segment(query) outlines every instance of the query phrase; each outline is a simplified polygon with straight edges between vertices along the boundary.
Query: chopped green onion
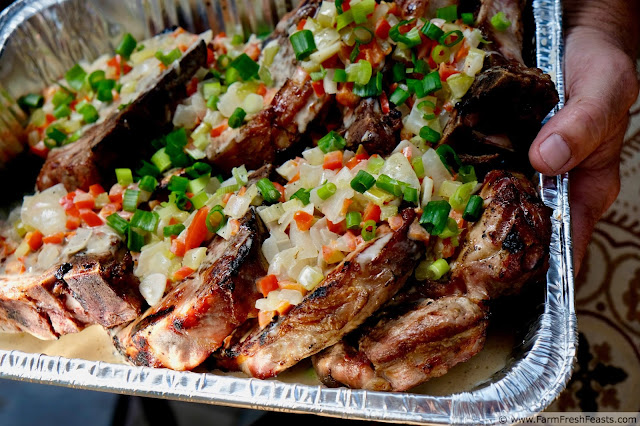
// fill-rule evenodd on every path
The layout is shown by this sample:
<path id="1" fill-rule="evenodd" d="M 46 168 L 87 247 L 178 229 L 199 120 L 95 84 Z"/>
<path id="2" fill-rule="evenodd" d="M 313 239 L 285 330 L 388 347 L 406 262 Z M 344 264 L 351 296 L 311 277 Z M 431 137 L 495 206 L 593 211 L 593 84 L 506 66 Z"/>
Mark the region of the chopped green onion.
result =
<path id="1" fill-rule="evenodd" d="M 74 99 L 74 98 L 73 94 L 69 93 L 66 89 L 62 88 L 61 90 L 56 91 L 52 99 L 52 102 L 54 106 L 58 106 L 62 104 L 70 104 Z"/>
<path id="2" fill-rule="evenodd" d="M 324 153 L 328 153 L 333 151 L 340 150 L 344 149 L 346 145 L 345 139 L 338 133 L 334 131 L 330 131 L 328 134 L 321 138 L 318 142 L 318 146 Z"/>
<path id="3" fill-rule="evenodd" d="M 413 203 L 418 203 L 418 192 L 416 188 L 411 187 L 408 187 L 404 188 L 404 195 L 403 199 L 408 202 Z"/>
<path id="4" fill-rule="evenodd" d="M 470 182 L 477 181 L 477 179 L 474 167 L 471 165 L 463 165 L 458 169 L 457 180 L 466 183 Z"/>
<path id="5" fill-rule="evenodd" d="M 138 190 L 125 189 L 123 197 L 123 211 L 134 212 L 138 206 L 140 191 Z"/>
<path id="6" fill-rule="evenodd" d="M 347 75 L 345 70 L 343 69 L 335 69 L 334 72 L 333 82 L 340 82 L 342 83 L 347 82 Z"/>
<path id="7" fill-rule="evenodd" d="M 327 73 L 327 71 L 321 65 L 321 69 L 320 71 L 312 72 L 310 74 L 311 80 L 315 82 L 318 81 L 323 80 L 325 77 Z"/>
<path id="8" fill-rule="evenodd" d="M 456 220 L 450 217 L 447 220 L 447 224 L 443 232 L 441 234 L 437 235 L 442 239 L 455 237 L 460 234 L 460 230 L 458 227 Z"/>
<path id="9" fill-rule="evenodd" d="M 83 120 L 87 123 L 93 123 L 97 121 L 99 117 L 98 111 L 93 105 L 88 103 L 83 104 L 77 108 L 77 112 L 83 116 Z"/>
<path id="10" fill-rule="evenodd" d="M 207 99 L 206 106 L 210 109 L 214 111 L 218 111 L 217 104 L 220 98 L 216 95 L 214 95 Z"/>
<path id="11" fill-rule="evenodd" d="M 156 229 L 159 222 L 159 217 L 157 213 L 153 212 L 136 209 L 135 212 L 130 221 L 130 226 L 135 228 L 150 232 L 155 232 Z"/>
<path id="12" fill-rule="evenodd" d="M 233 185 L 228 185 L 217 189 L 215 195 L 217 196 L 235 192 L 240 189 L 241 186 L 237 184 L 231 184 Z"/>
<path id="13" fill-rule="evenodd" d="M 46 129 L 45 134 L 47 138 L 52 140 L 56 142 L 56 145 L 60 145 L 67 137 L 67 135 L 55 127 L 50 126 Z"/>
<path id="14" fill-rule="evenodd" d="M 206 188 L 210 181 L 211 177 L 208 174 L 197 177 L 197 178 L 189 181 L 187 187 L 187 191 L 193 194 L 198 194 Z"/>
<path id="15" fill-rule="evenodd" d="M 236 34 L 232 36 L 231 45 L 238 46 L 244 43 L 244 38 L 242 34 Z"/>
<path id="16" fill-rule="evenodd" d="M 377 72 L 374 78 L 371 78 L 367 84 L 363 85 L 358 84 L 354 84 L 353 93 L 358 96 L 363 97 L 367 97 L 380 96 L 382 93 L 382 73 Z"/>
<path id="17" fill-rule="evenodd" d="M 133 177 L 131 169 L 127 168 L 116 168 L 115 171 L 118 184 L 122 185 L 124 187 L 128 186 L 129 184 L 133 183 Z"/>
<path id="18" fill-rule="evenodd" d="M 165 148 L 160 148 L 151 158 L 151 163 L 156 166 L 159 172 L 163 172 L 167 170 L 171 165 L 171 158 L 165 153 Z"/>
<path id="19" fill-rule="evenodd" d="M 395 105 L 399 106 L 405 103 L 407 99 L 411 96 L 411 94 L 400 87 L 397 87 L 395 91 L 393 92 L 389 98 L 389 101 Z"/>
<path id="20" fill-rule="evenodd" d="M 463 23 L 469 26 L 473 26 L 474 24 L 474 14 L 472 13 L 462 13 L 461 16 Z"/>
<path id="21" fill-rule="evenodd" d="M 419 136 L 427 141 L 431 143 L 437 143 L 439 140 L 441 136 L 438 132 L 432 129 L 429 126 L 425 126 L 420 129 L 420 133 Z"/>
<path id="22" fill-rule="evenodd" d="M 44 103 L 44 97 L 39 94 L 28 94 L 20 97 L 17 101 L 19 106 L 26 110 L 30 109 L 41 108 Z"/>
<path id="23" fill-rule="evenodd" d="M 89 75 L 88 80 L 89 83 L 92 90 L 97 90 L 97 84 L 101 81 L 106 79 L 106 76 L 105 71 L 101 70 L 96 70 Z"/>
<path id="24" fill-rule="evenodd" d="M 128 59 L 137 46 L 137 42 L 133 36 L 129 33 L 124 33 L 122 40 L 115 50 L 115 52 L 123 57 L 123 58 Z"/>
<path id="25" fill-rule="evenodd" d="M 465 209 L 469 200 L 473 190 L 477 183 L 478 182 L 469 182 L 459 186 L 449 198 L 449 202 L 453 209 L 458 212 L 462 213 Z"/>
<path id="26" fill-rule="evenodd" d="M 359 228 L 362 221 L 362 214 L 359 212 L 351 211 L 353 212 L 348 212 L 346 216 L 346 225 L 347 229 L 355 229 Z"/>
<path id="27" fill-rule="evenodd" d="M 428 65 L 425 61 L 421 60 L 415 60 L 414 63 L 413 73 L 425 75 L 428 73 L 429 69 Z"/>
<path id="28" fill-rule="evenodd" d="M 439 27 L 433 23 L 431 22 L 426 22 L 424 26 L 422 27 L 421 32 L 426 36 L 432 40 L 438 41 L 444 34 L 444 31 Z"/>
<path id="29" fill-rule="evenodd" d="M 144 246 L 145 240 L 143 235 L 135 231 L 129 226 L 128 233 L 127 244 L 127 248 L 132 252 L 140 252 L 142 247 Z"/>
<path id="30" fill-rule="evenodd" d="M 338 14 L 343 14 L 344 12 L 342 7 L 343 1 L 344 0 L 335 0 L 335 4 Z"/>
<path id="31" fill-rule="evenodd" d="M 447 145 L 442 145 L 436 148 L 436 152 L 439 156 L 444 165 L 450 170 L 457 170 L 462 164 L 460 159 L 451 146 Z M 450 160 L 454 160 L 452 165 Z"/>
<path id="32" fill-rule="evenodd" d="M 238 184 L 242 185 L 246 185 L 248 182 L 248 173 L 244 165 L 238 167 L 234 167 L 232 170 L 232 174 Z"/>
<path id="33" fill-rule="evenodd" d="M 139 188 L 145 191 L 149 192 L 153 192 L 156 188 L 158 184 L 158 182 L 156 178 L 152 176 L 148 175 L 146 175 L 140 180 L 139 184 Z"/>
<path id="34" fill-rule="evenodd" d="M 70 136 L 66 142 L 65 143 L 65 144 L 77 141 L 82 135 L 82 129 L 78 129 L 72 134 Z"/>
<path id="35" fill-rule="evenodd" d="M 427 278 L 431 280 L 437 280 L 446 274 L 449 270 L 449 265 L 445 259 L 438 259 L 430 265 L 427 269 Z"/>
<path id="36" fill-rule="evenodd" d="M 424 164 L 422 160 L 422 157 L 417 157 L 412 159 L 411 164 L 415 173 L 418 178 L 421 178 L 425 176 Z"/>
<path id="37" fill-rule="evenodd" d="M 368 43 L 373 39 L 374 35 L 374 34 L 371 30 L 364 26 L 359 26 L 353 29 L 353 33 L 355 37 L 357 43 L 363 44 L 367 44 Z"/>
<path id="38" fill-rule="evenodd" d="M 329 198 L 333 195 L 334 195 L 337 190 L 337 188 L 335 184 L 330 182 L 325 183 L 325 184 L 318 188 L 317 193 L 318 196 L 323 200 L 325 200 Z"/>
<path id="39" fill-rule="evenodd" d="M 357 24 L 362 24 L 367 22 L 367 15 L 372 14 L 374 11 L 376 4 L 376 0 L 363 0 L 359 2 L 352 5 L 350 9 L 353 15 L 354 21 Z"/>
<path id="40" fill-rule="evenodd" d="M 207 228 L 210 232 L 215 233 L 225 224 L 225 216 L 223 212 L 223 207 L 220 205 L 216 205 L 210 210 L 206 218 L 205 225 L 206 223 Z"/>
<path id="41" fill-rule="evenodd" d="M 171 203 L 172 202 L 181 210 L 185 211 L 189 211 L 191 207 L 191 202 L 187 196 L 183 193 L 179 192 L 172 192 L 169 199 Z"/>
<path id="42" fill-rule="evenodd" d="M 377 225 L 376 227 L 376 222 L 372 220 L 368 220 L 362 225 L 361 236 L 363 237 L 364 241 L 369 241 L 376 237 L 375 236 Z"/>
<path id="43" fill-rule="evenodd" d="M 303 30 L 296 32 L 290 36 L 290 40 L 296 57 L 296 60 L 300 61 L 305 59 L 311 55 L 316 49 L 316 45 L 313 37 L 313 33 L 309 30 Z"/>
<path id="44" fill-rule="evenodd" d="M 436 17 L 440 19 L 444 19 L 446 21 L 453 22 L 458 19 L 457 5 L 452 5 L 437 9 L 436 13 Z"/>
<path id="45" fill-rule="evenodd" d="M 119 215 L 117 213 L 113 213 L 106 218 L 106 221 L 109 226 L 121 234 L 125 234 L 128 230 L 129 226 L 129 223 Z"/>
<path id="46" fill-rule="evenodd" d="M 203 88 L 203 96 L 205 99 L 209 99 L 210 97 L 220 95 L 222 91 L 221 84 L 219 81 L 213 81 L 215 82 L 210 82 L 204 83 Z"/>
<path id="47" fill-rule="evenodd" d="M 425 208 L 423 213 L 420 219 L 420 223 L 425 229 L 428 232 L 432 235 L 438 235 L 443 232 L 446 226 L 451 207 L 447 201 L 443 200 L 437 200 L 435 201 L 429 201 Z"/>
<path id="48" fill-rule="evenodd" d="M 397 180 L 383 174 L 378 177 L 376 181 L 376 186 L 381 189 L 397 197 L 402 196 L 403 192 L 400 184 Z"/>
<path id="49" fill-rule="evenodd" d="M 440 77 L 438 71 L 435 71 L 427 75 L 426 75 L 422 81 L 422 88 L 423 94 L 417 93 L 420 98 L 430 94 L 433 92 L 438 90 L 442 88 Z"/>
<path id="50" fill-rule="evenodd" d="M 163 229 L 163 233 L 164 237 L 170 237 L 175 235 L 176 236 L 180 234 L 185 228 L 186 227 L 182 224 L 176 224 L 172 225 L 166 226 Z"/>
<path id="51" fill-rule="evenodd" d="M 350 185 L 354 190 L 360 193 L 363 193 L 370 189 L 375 184 L 376 180 L 372 175 L 367 172 L 363 170 L 359 170 L 356 176 L 351 180 Z"/>
<path id="52" fill-rule="evenodd" d="M 368 83 L 371 78 L 372 74 L 372 67 L 369 61 L 365 60 L 361 60 L 356 63 L 349 64 L 346 68 L 347 78 L 347 82 L 353 82 L 357 84 L 364 85 Z"/>
<path id="53" fill-rule="evenodd" d="M 455 31 L 450 31 L 442 35 L 439 40 L 439 43 L 447 47 L 452 47 L 463 41 L 464 37 L 463 33 L 459 30 L 453 30 Z M 451 41 L 447 42 L 448 39 L 453 36 L 455 36 L 455 39 Z"/>
<path id="54" fill-rule="evenodd" d="M 463 215 L 463 219 L 470 222 L 474 222 L 478 220 L 482 214 L 483 200 L 479 195 L 472 195 L 469 200 L 464 210 Z"/>
<path id="55" fill-rule="evenodd" d="M 210 165 L 202 162 L 197 162 L 192 165 L 185 170 L 186 174 L 193 179 L 197 178 L 204 175 L 210 175 L 212 169 Z"/>
<path id="56" fill-rule="evenodd" d="M 360 43 L 358 42 L 356 42 L 350 54 L 349 58 L 350 62 L 355 63 L 357 58 L 360 53 Z"/>
<path id="57" fill-rule="evenodd" d="M 62 104 L 61 104 L 53 110 L 53 114 L 56 119 L 65 118 L 63 117 L 67 117 L 72 114 L 70 113 L 72 112 L 68 105 Z"/>
<path id="58" fill-rule="evenodd" d="M 209 196 L 204 190 L 199 192 L 195 195 L 190 198 L 191 204 L 192 204 L 194 209 L 199 209 L 204 206 L 209 199 Z"/>
<path id="59" fill-rule="evenodd" d="M 115 80 L 109 79 L 105 79 L 97 82 L 96 85 L 96 96 L 100 101 L 105 102 L 110 102 L 113 98 L 112 90 L 115 86 Z"/>
<path id="60" fill-rule="evenodd" d="M 171 177 L 168 185 L 168 189 L 173 192 L 185 193 L 187 189 L 189 183 L 189 179 L 184 177 L 175 175 Z"/>
<path id="61" fill-rule="evenodd" d="M 175 48 L 169 52 L 165 55 L 162 51 L 158 50 L 155 54 L 155 57 L 167 67 L 180 58 L 181 58 L 182 54 L 179 48 Z"/>
<path id="62" fill-rule="evenodd" d="M 268 203 L 274 203 L 279 201 L 281 197 L 281 194 L 271 181 L 267 178 L 263 178 L 258 181 L 256 185 L 262 196 L 264 200 Z"/>
<path id="63" fill-rule="evenodd" d="M 439 64 L 447 61 L 449 57 L 450 53 L 447 47 L 441 45 L 437 45 L 432 49 L 431 54 L 431 59 L 437 64 Z"/>
<path id="64" fill-rule="evenodd" d="M 259 69 L 259 65 L 245 53 L 242 53 L 230 63 L 230 67 L 236 69 L 243 80 L 247 80 L 256 75 L 257 75 Z"/>
<path id="65" fill-rule="evenodd" d="M 243 108 L 237 107 L 229 118 L 228 123 L 229 127 L 233 128 L 237 128 L 242 126 L 246 115 L 246 112 L 242 109 Z"/>
<path id="66" fill-rule="evenodd" d="M 392 81 L 395 82 L 400 82 L 406 79 L 406 67 L 403 63 L 398 62 L 393 65 L 392 70 Z"/>
<path id="67" fill-rule="evenodd" d="M 367 169 L 370 173 L 375 174 L 379 173 L 383 166 L 385 162 L 382 158 L 376 155 L 377 156 L 374 156 L 370 157 L 367 163 Z"/>
<path id="68" fill-rule="evenodd" d="M 86 71 L 78 64 L 76 64 L 65 73 L 65 79 L 69 84 L 69 86 L 77 91 L 81 90 L 84 84 L 85 78 L 87 75 Z"/>
<path id="69" fill-rule="evenodd" d="M 492 17 L 490 21 L 492 26 L 498 31 L 505 31 L 511 24 L 511 22 L 507 19 L 505 14 L 503 13 L 505 12 L 500 11 Z"/>
<path id="70" fill-rule="evenodd" d="M 389 36 L 392 40 L 396 42 L 400 42 L 404 44 L 410 48 L 419 45 L 422 41 L 420 37 L 420 33 L 417 27 L 412 28 L 408 33 L 402 34 L 400 32 L 400 28 L 406 25 L 410 24 L 415 20 L 405 20 L 400 22 L 390 29 Z"/>
<path id="71" fill-rule="evenodd" d="M 305 206 L 309 204 L 310 200 L 310 190 L 307 190 L 303 188 L 299 189 L 298 189 L 295 193 L 291 195 L 290 200 L 295 199 L 299 199 Z"/>
<path id="72" fill-rule="evenodd" d="M 336 30 L 339 31 L 343 28 L 344 28 L 350 24 L 354 21 L 353 13 L 352 12 L 350 8 L 349 10 L 343 13 L 338 15 L 336 19 Z"/>

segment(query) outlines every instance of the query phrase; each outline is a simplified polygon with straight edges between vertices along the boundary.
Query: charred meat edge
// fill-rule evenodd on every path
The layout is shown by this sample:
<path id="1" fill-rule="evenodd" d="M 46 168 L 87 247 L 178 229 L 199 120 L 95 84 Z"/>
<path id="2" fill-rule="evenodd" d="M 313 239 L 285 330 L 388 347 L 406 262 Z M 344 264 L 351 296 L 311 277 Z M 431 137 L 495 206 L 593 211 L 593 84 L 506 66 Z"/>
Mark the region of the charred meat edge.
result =
<path id="1" fill-rule="evenodd" d="M 207 48 L 202 40 L 190 47 L 177 64 L 165 71 L 159 78 L 157 83 L 141 94 L 131 103 L 121 110 L 106 118 L 104 122 L 92 127 L 76 142 L 50 151 L 37 179 L 37 188 L 41 191 L 62 182 L 68 191 L 79 189 L 87 191 L 90 185 L 98 183 L 109 186 L 113 179 L 113 168 L 115 164 L 124 167 L 134 167 L 141 154 L 145 155 L 150 148 L 149 141 L 170 129 L 172 113 L 178 102 L 186 96 L 186 83 L 199 68 L 206 66 Z M 136 155 L 128 155 L 133 148 L 137 151 Z"/>
<path id="2" fill-rule="evenodd" d="M 45 340 L 56 339 L 62 335 L 77 332 L 90 325 L 97 324 L 107 328 L 127 323 L 133 320 L 139 315 L 143 302 L 138 290 L 138 280 L 133 274 L 133 262 L 129 253 L 123 248 L 116 248 L 114 253 L 95 255 L 77 255 L 67 262 L 51 268 L 41 274 L 4 275 L 0 277 L 0 325 L 5 330 L 23 331 Z"/>
<path id="3" fill-rule="evenodd" d="M 406 391 L 432 378 L 442 376 L 455 365 L 468 360 L 482 349 L 485 340 L 487 323 L 486 308 L 464 296 L 447 296 L 436 299 L 424 299 L 404 307 L 402 314 L 385 313 L 376 316 L 377 324 L 365 329 L 355 346 L 348 343 L 349 339 L 345 339 L 338 344 L 314 356 L 313 363 L 317 373 L 323 383 L 333 387 L 341 385 L 360 389 L 394 391 Z"/>
<path id="4" fill-rule="evenodd" d="M 255 281 L 266 274 L 266 262 L 260 252 L 261 243 L 265 230 L 252 207 L 240 221 L 240 228 L 237 234 L 227 241 L 217 235 L 208 246 L 207 257 L 199 271 L 176 286 L 156 305 L 147 310 L 140 318 L 122 330 L 116 333 L 113 340 L 117 348 L 134 364 L 157 367 L 165 367 L 177 370 L 189 370 L 199 365 L 220 346 L 225 338 L 248 318 L 256 317 L 255 302 L 261 296 L 256 289 Z"/>
<path id="5" fill-rule="evenodd" d="M 346 334 L 361 324 L 400 289 L 410 274 L 423 249 L 421 244 L 408 238 L 409 227 L 415 216 L 414 210 L 406 209 L 402 212 L 403 224 L 398 230 L 373 240 L 351 254 L 328 275 L 322 283 L 287 314 L 275 319 L 263 329 L 255 329 L 242 341 L 232 345 L 218 354 L 218 366 L 229 369 L 240 369 L 249 375 L 260 378 L 272 377 L 321 350 L 336 343 Z"/>

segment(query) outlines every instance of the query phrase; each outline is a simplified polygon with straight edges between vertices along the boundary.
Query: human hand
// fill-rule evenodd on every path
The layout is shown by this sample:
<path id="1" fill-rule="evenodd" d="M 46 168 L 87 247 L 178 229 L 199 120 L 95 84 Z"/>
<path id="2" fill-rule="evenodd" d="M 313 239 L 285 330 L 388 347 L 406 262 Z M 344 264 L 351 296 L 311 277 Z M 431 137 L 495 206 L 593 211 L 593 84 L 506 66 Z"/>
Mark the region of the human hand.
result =
<path id="1" fill-rule="evenodd" d="M 540 172 L 546 175 L 555 175 L 570 171 L 570 195 L 575 272 L 578 272 L 596 223 L 616 198 L 620 189 L 620 153 L 628 121 L 628 112 L 637 97 L 639 87 L 634 58 L 638 44 L 638 29 L 637 20 L 640 16 L 638 2 L 622 0 L 602 1 L 586 0 L 576 1 L 565 1 L 565 63 L 566 105 L 551 119 L 543 127 L 530 148 L 529 157 L 532 165 Z"/>

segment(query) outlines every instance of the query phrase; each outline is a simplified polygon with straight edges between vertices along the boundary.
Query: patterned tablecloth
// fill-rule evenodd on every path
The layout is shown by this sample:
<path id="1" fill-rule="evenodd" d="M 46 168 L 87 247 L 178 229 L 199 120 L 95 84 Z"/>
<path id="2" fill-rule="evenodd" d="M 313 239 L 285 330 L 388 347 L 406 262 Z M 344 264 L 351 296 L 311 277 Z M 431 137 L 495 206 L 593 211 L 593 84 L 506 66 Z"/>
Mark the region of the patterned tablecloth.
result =
<path id="1" fill-rule="evenodd" d="M 635 412 L 640 411 L 640 101 L 631 109 L 631 123 L 626 136 L 622 152 L 621 178 L 622 182 L 620 195 L 596 227 L 583 267 L 575 280 L 579 335 L 579 345 L 574 373 L 567 388 L 547 411 L 618 411 Z"/>

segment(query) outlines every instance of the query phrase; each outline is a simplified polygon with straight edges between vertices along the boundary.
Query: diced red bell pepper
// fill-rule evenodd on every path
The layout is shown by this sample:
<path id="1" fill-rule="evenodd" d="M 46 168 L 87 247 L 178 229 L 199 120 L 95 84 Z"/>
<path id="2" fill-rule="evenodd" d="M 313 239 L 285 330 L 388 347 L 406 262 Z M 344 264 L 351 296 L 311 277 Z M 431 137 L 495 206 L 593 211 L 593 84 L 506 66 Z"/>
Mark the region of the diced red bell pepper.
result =
<path id="1" fill-rule="evenodd" d="M 79 209 L 81 219 L 90 227 L 94 227 L 103 225 L 103 221 L 101 217 L 92 210 L 88 209 Z"/>
<path id="2" fill-rule="evenodd" d="M 206 218 L 209 212 L 209 207 L 205 206 L 198 210 L 187 230 L 185 237 L 185 251 L 198 247 L 199 247 L 206 238 L 208 234 L 208 230 L 206 224 Z"/>
<path id="3" fill-rule="evenodd" d="M 256 287 L 263 295 L 265 298 L 272 291 L 279 289 L 277 277 L 274 275 L 268 275 L 256 281 Z"/>
<path id="4" fill-rule="evenodd" d="M 343 160 L 343 151 L 333 151 L 325 154 L 324 158 L 323 169 L 327 169 L 334 170 L 342 168 Z"/>
<path id="5" fill-rule="evenodd" d="M 380 221 L 381 211 L 380 207 L 376 204 L 369 202 L 369 203 L 366 207 L 363 216 L 363 221 L 365 222 L 369 220 L 372 220 L 377 223 Z"/>

